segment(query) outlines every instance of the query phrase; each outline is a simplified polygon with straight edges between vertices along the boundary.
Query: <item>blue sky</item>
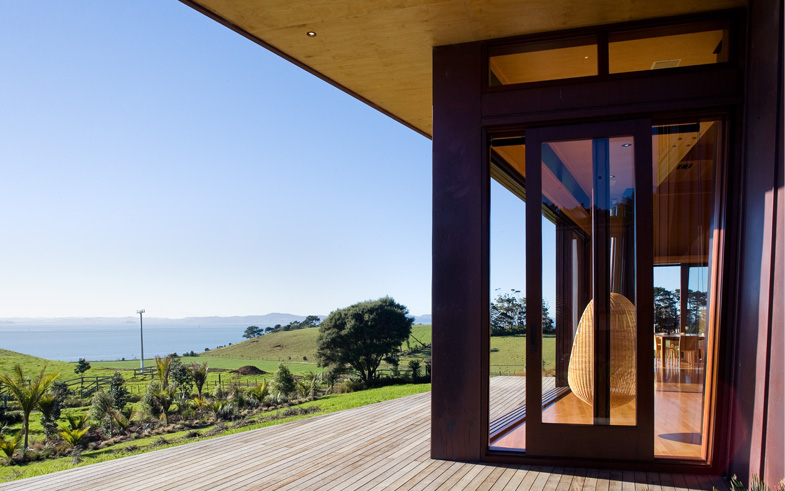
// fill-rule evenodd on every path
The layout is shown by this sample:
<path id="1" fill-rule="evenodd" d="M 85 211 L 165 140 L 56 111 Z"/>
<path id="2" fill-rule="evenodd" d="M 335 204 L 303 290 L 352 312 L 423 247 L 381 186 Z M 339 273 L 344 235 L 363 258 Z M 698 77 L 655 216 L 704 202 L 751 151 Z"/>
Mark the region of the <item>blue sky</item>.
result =
<path id="1" fill-rule="evenodd" d="M 0 317 L 129 316 L 142 307 L 153 317 L 222 316 L 270 313 L 323 314 L 362 300 L 390 295 L 418 315 L 431 313 L 431 142 L 374 110 L 174 0 L 49 2 L 6 2 L 0 6 L 0 224 Z M 514 288 L 524 291 L 523 204 L 503 191 L 492 193 L 491 295 Z M 544 297 L 554 306 L 553 274 L 545 274 Z M 674 276 L 660 269 L 657 282 L 670 285 Z M 545 247 L 543 264 L 551 268 L 553 247 Z"/>
<path id="2" fill-rule="evenodd" d="M 127 316 L 144 307 L 151 316 L 245 315 L 278 312 L 325 314 L 358 301 L 390 294 L 416 314 L 430 313 L 431 233 L 431 142 L 390 119 L 176 1 L 6 2 L 0 8 L 0 133 L 0 225 L 4 231 L 0 247 L 0 317 Z"/>

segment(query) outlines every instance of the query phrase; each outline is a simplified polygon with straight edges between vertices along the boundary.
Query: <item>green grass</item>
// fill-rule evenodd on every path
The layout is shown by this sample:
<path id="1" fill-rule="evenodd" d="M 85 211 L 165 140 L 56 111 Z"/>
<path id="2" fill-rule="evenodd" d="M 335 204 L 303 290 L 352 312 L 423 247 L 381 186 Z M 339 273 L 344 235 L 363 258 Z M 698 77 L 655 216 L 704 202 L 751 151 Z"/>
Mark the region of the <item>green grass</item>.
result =
<path id="1" fill-rule="evenodd" d="M 252 424 L 241 428 L 229 429 L 224 435 L 260 428 L 366 405 L 429 391 L 431 384 L 410 384 L 372 389 L 353 393 L 330 395 L 317 400 L 303 404 L 302 407 L 316 406 L 320 408 L 319 412 Z M 114 459 L 206 439 L 215 437 L 200 437 L 183 440 L 187 430 L 163 435 L 166 440 L 173 443 L 152 446 L 161 436 L 153 436 L 123 443 L 103 449 L 83 452 L 81 466 Z M 23 466 L 0 466 L 0 482 L 46 474 L 75 467 L 70 457 L 62 458 L 30 463 Z M 139 448 L 131 452 L 123 450 L 134 445 Z M 212 426 L 198 430 L 201 434 L 210 430 Z M 259 416 L 270 416 L 270 412 Z M 183 439 L 175 442 L 176 439 Z"/>
<path id="2" fill-rule="evenodd" d="M 218 348 L 205 353 L 208 357 L 223 358 L 295 362 L 316 362 L 316 352 L 318 328 L 307 328 L 296 330 L 271 333 L 222 348 Z"/>
<path id="3" fill-rule="evenodd" d="M 14 365 L 19 364 L 22 368 L 25 375 L 31 378 L 37 375 L 45 364 L 47 364 L 47 373 L 60 373 L 60 378 L 70 378 L 75 375 L 73 371 L 76 364 L 70 362 L 52 361 L 3 349 L 0 349 L 0 373 L 11 375 Z"/>
<path id="4" fill-rule="evenodd" d="M 520 375 L 524 373 L 526 360 L 526 340 L 525 336 L 491 336 L 491 351 L 490 355 L 491 375 L 512 375 L 516 374 Z M 543 352 L 544 368 L 546 372 L 552 371 L 555 366 L 556 351 L 555 346 L 555 335 L 549 335 L 547 334 L 543 336 Z"/>

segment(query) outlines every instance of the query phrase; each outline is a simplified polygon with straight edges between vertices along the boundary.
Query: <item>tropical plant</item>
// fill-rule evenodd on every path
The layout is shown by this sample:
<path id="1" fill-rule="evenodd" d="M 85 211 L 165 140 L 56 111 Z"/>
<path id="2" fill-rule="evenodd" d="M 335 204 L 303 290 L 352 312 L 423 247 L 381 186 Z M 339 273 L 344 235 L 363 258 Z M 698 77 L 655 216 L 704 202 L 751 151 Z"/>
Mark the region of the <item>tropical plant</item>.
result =
<path id="1" fill-rule="evenodd" d="M 215 400 L 208 404 L 208 408 L 216 419 L 222 419 L 226 420 L 231 419 L 234 417 L 235 406 L 231 403 L 225 400 Z"/>
<path id="2" fill-rule="evenodd" d="M 20 365 L 16 363 L 11 376 L 0 374 L 0 382 L 5 385 L 12 396 L 21 407 L 23 418 L 24 440 L 24 451 L 28 446 L 29 424 L 30 413 L 37 407 L 39 400 L 45 393 L 59 374 L 45 374 L 47 366 L 46 363 L 41 371 L 35 379 L 30 381 L 27 380 Z"/>
<path id="3" fill-rule="evenodd" d="M 63 425 L 61 428 L 60 435 L 65 442 L 71 447 L 73 448 L 77 447 L 80 443 L 82 439 L 89 429 L 90 428 L 77 429 L 73 429 Z"/>
<path id="4" fill-rule="evenodd" d="M 163 419 L 165 424 L 169 425 L 169 415 L 171 407 L 174 403 L 177 395 L 175 387 L 170 385 L 168 388 L 163 388 L 158 381 L 153 381 L 148 386 L 147 391 L 142 400 L 142 404 L 149 415 Z"/>
<path id="5" fill-rule="evenodd" d="M 114 401 L 112 397 L 102 390 L 98 390 L 93 396 L 90 414 L 91 418 L 101 423 L 102 426 L 112 434 L 116 426 L 122 429 L 126 428 L 129 423 L 123 414 L 114 407 Z"/>
<path id="6" fill-rule="evenodd" d="M 199 411 L 204 411 L 202 410 L 208 409 L 209 403 L 207 399 L 203 396 L 195 396 L 192 400 L 196 409 Z"/>
<path id="7" fill-rule="evenodd" d="M 22 432 L 18 431 L 15 435 L 9 438 L 0 435 L 0 449 L 6 456 L 8 461 L 12 460 L 13 455 L 16 450 L 18 446 L 22 436 Z"/>
<path id="8" fill-rule="evenodd" d="M 207 379 L 208 369 L 208 362 L 206 361 L 202 364 L 191 364 L 190 368 L 192 379 L 196 387 L 198 395 L 201 399 L 204 385 Z"/>
<path id="9" fill-rule="evenodd" d="M 350 365 L 358 372 L 365 383 L 376 379 L 378 367 L 384 358 L 398 351 L 402 343 L 409 338 L 413 321 L 408 315 L 408 308 L 395 302 L 390 296 L 373 301 L 360 302 L 349 307 L 332 312 L 320 325 L 317 341 L 317 353 L 320 367 Z"/>
<path id="10" fill-rule="evenodd" d="M 167 355 L 169 356 L 163 357 L 155 356 L 156 367 L 156 371 L 161 387 L 165 388 L 169 386 L 169 377 L 172 366 L 172 362 L 173 358 L 172 355 Z"/>
<path id="11" fill-rule="evenodd" d="M 78 415 L 71 413 L 66 413 L 65 417 L 68 424 L 68 428 L 72 430 L 80 430 L 85 428 L 88 414 L 87 412 L 83 412 Z"/>
<path id="12" fill-rule="evenodd" d="M 57 417 L 54 413 L 59 413 L 58 400 L 56 396 L 50 392 L 42 395 L 39 399 L 38 406 L 42 416 L 40 421 L 45 433 L 46 438 L 50 440 L 56 437 L 59 432 L 56 422 Z"/>
<path id="13" fill-rule="evenodd" d="M 266 380 L 261 380 L 263 381 L 255 385 L 248 389 L 248 393 L 259 402 L 262 402 L 268 396 L 269 392 L 269 388 L 268 384 Z"/>

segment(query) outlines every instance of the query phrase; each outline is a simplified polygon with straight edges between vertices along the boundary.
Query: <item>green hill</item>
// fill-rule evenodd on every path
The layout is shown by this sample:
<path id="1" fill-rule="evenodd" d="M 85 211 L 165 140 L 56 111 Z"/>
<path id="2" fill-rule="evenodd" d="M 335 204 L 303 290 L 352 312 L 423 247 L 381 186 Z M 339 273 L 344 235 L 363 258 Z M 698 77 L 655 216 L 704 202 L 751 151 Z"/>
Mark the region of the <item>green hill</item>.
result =
<path id="1" fill-rule="evenodd" d="M 0 349 L 0 373 L 9 374 L 12 372 L 14 365 L 19 364 L 21 365 L 26 376 L 33 377 L 39 373 L 44 364 L 47 364 L 47 373 L 60 373 L 60 378 L 69 378 L 75 376 L 73 370 L 76 363 L 57 361 L 52 361 L 29 355 L 7 350 Z"/>
<path id="2" fill-rule="evenodd" d="M 271 333 L 218 349 L 211 350 L 203 355 L 211 357 L 257 360 L 282 361 L 316 361 L 316 342 L 318 334 L 318 328 L 307 328 L 298 330 Z"/>
<path id="3" fill-rule="evenodd" d="M 203 356 L 238 359 L 299 362 L 305 361 L 316 362 L 316 349 L 318 333 L 318 328 L 307 328 L 298 330 L 271 333 L 239 343 L 206 352 Z M 431 325 L 415 325 L 412 330 L 412 336 L 409 341 L 411 348 L 419 347 L 420 343 L 431 344 Z M 402 343 L 402 349 L 406 349 L 406 343 Z"/>

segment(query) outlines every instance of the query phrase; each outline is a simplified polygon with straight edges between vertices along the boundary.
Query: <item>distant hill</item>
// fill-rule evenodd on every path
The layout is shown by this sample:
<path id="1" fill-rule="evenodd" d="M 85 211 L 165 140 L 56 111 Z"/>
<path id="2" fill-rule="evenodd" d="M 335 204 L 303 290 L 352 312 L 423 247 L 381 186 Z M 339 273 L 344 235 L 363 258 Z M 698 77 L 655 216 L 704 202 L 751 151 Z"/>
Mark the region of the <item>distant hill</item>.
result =
<path id="1" fill-rule="evenodd" d="M 263 315 L 190 317 L 180 318 L 166 318 L 150 316 L 143 317 L 145 324 L 189 325 L 210 326 L 232 326 L 245 327 L 253 325 L 261 327 L 271 327 L 278 324 L 285 325 L 295 321 L 303 321 L 308 316 L 283 313 L 270 313 Z M 138 324 L 139 316 L 129 316 L 127 317 L 75 317 L 53 318 L 24 318 L 20 317 L 6 318 L 0 318 L 0 326 L 27 325 L 103 325 Z M 414 324 L 431 324 L 431 315 L 414 316 Z M 327 315 L 316 315 L 322 320 L 326 319 Z"/>

